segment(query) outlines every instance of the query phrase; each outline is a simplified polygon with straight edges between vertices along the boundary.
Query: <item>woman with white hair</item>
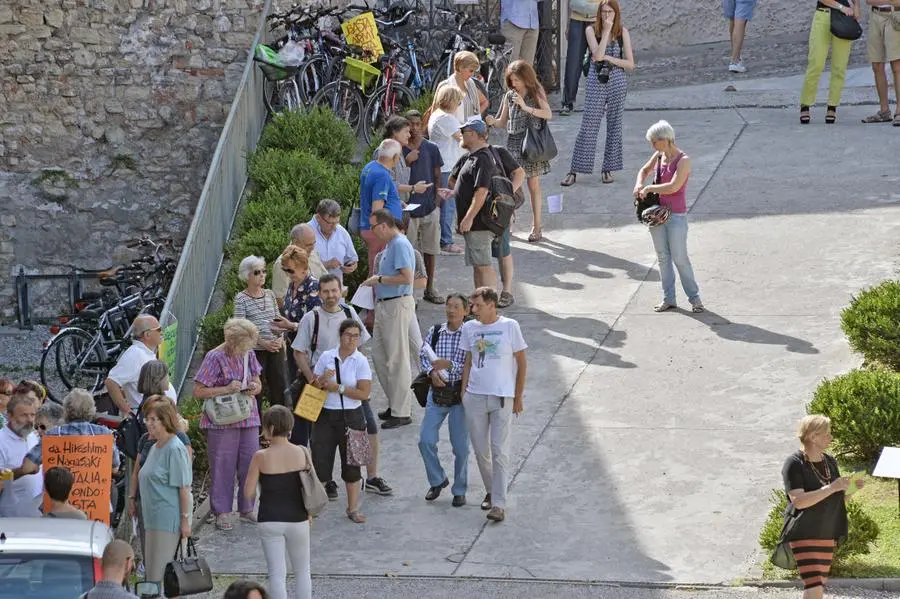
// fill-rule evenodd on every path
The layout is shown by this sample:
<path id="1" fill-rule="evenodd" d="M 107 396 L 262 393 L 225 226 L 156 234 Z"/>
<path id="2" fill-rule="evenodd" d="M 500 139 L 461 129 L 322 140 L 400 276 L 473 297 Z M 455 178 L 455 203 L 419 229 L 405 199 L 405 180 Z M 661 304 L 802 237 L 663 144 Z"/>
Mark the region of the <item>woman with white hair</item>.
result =
<path id="1" fill-rule="evenodd" d="M 58 403 L 52 401 L 44 403 L 37 411 L 35 418 L 35 430 L 40 437 L 43 433 L 63 423 L 65 417 L 64 408 Z"/>
<path id="2" fill-rule="evenodd" d="M 243 487 L 252 457 L 259 448 L 259 437 L 260 417 L 256 401 L 250 401 L 250 413 L 245 419 L 229 424 L 215 424 L 205 408 L 201 417 L 200 428 L 206 431 L 208 456 L 212 483 L 210 497 L 212 513 L 219 530 L 232 530 L 231 516 L 235 490 Z M 194 380 L 194 396 L 200 399 L 243 393 L 256 397 L 261 391 L 260 375 L 262 368 L 252 350 L 257 345 L 258 331 L 255 325 L 247 319 L 231 318 L 224 325 L 224 343 L 207 352 Z M 250 522 L 255 522 L 254 501 L 239 494 L 238 507 L 241 519 Z M 245 373 L 245 363 L 249 371 Z"/>
<path id="3" fill-rule="evenodd" d="M 691 170 L 691 159 L 675 145 L 675 134 L 671 124 L 661 119 L 647 130 L 646 138 L 655 152 L 638 173 L 633 193 L 636 198 L 644 199 L 648 193 L 658 194 L 660 205 L 668 208 L 671 212 L 665 223 L 650 227 L 651 236 L 658 258 L 663 294 L 663 301 L 654 307 L 654 311 L 663 312 L 676 307 L 675 288 L 675 269 L 677 268 L 683 289 L 692 307 L 692 312 L 699 313 L 705 310 L 700 298 L 699 289 L 687 251 L 687 218 L 686 189 Z M 645 180 L 654 173 L 653 183 L 645 186 Z"/>
<path id="4" fill-rule="evenodd" d="M 279 331 L 273 332 L 272 325 L 280 316 L 275 294 L 270 290 L 264 288 L 267 274 L 265 260 L 257 256 L 247 256 L 240 262 L 238 274 L 240 280 L 246 282 L 246 288 L 236 294 L 234 301 L 233 318 L 245 318 L 254 324 L 260 333 L 254 350 L 256 357 L 262 367 L 261 380 L 263 391 L 257 398 L 257 410 L 262 413 L 262 397 L 268 397 L 270 405 L 284 404 L 285 375 L 284 371 L 285 359 L 284 343 Z"/>

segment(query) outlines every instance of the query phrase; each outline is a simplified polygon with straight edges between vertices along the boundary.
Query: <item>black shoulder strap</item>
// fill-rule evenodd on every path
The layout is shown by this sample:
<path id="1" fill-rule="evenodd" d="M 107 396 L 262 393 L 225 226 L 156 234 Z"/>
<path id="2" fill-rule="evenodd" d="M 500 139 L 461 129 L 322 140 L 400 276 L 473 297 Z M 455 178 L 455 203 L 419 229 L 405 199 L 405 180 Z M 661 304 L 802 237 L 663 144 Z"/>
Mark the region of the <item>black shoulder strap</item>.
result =
<path id="1" fill-rule="evenodd" d="M 661 183 L 661 163 L 663 154 L 660 152 L 657 157 L 656 172 L 656 178 L 654 182 L 656 184 Z"/>
<path id="2" fill-rule="evenodd" d="M 439 339 L 441 324 L 435 324 L 432 333 L 430 341 L 430 345 L 432 349 L 436 351 L 436 347 Z"/>
<path id="3" fill-rule="evenodd" d="M 310 355 L 314 354 L 317 348 L 319 329 L 319 316 L 317 308 L 313 308 L 314 320 L 314 329 L 310 347 Z"/>
<path id="4" fill-rule="evenodd" d="M 489 145 L 488 148 L 494 162 L 495 166 L 504 177 L 509 178 L 509 176 L 505 168 L 502 160 L 496 147 L 492 145 Z"/>
<path id="5" fill-rule="evenodd" d="M 343 306 L 343 310 L 347 319 L 351 319 L 353 318 L 351 310 L 348 306 Z"/>

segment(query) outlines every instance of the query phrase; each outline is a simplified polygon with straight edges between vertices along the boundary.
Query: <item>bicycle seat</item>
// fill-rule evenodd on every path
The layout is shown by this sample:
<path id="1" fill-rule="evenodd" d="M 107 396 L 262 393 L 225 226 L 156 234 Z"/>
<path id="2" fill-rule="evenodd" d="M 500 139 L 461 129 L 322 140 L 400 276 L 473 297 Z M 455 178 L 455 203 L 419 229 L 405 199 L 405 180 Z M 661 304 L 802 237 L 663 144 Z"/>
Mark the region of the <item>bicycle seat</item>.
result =
<path id="1" fill-rule="evenodd" d="M 118 282 L 114 275 L 110 277 L 100 278 L 99 281 L 100 285 L 106 287 L 112 287 L 116 286 Z"/>
<path id="2" fill-rule="evenodd" d="M 104 426 L 113 430 L 117 430 L 121 425 L 124 419 L 124 417 L 117 415 L 112 415 L 104 412 L 96 415 L 94 422 L 99 425 Z"/>
<path id="3" fill-rule="evenodd" d="M 116 266 L 100 272 L 97 276 L 102 281 L 106 279 L 115 277 L 117 273 L 121 270 L 122 266 Z"/>
<path id="4" fill-rule="evenodd" d="M 506 41 L 505 37 L 502 33 L 496 32 L 490 32 L 487 36 L 488 43 L 492 45 L 505 45 Z"/>
<path id="5" fill-rule="evenodd" d="M 90 309 L 86 309 L 81 311 L 77 313 L 77 318 L 84 320 L 98 320 L 102 311 L 98 311 Z"/>
<path id="6" fill-rule="evenodd" d="M 90 291 L 82 293 L 80 299 L 83 301 L 92 301 L 101 299 L 102 295 L 100 292 L 93 292 Z"/>

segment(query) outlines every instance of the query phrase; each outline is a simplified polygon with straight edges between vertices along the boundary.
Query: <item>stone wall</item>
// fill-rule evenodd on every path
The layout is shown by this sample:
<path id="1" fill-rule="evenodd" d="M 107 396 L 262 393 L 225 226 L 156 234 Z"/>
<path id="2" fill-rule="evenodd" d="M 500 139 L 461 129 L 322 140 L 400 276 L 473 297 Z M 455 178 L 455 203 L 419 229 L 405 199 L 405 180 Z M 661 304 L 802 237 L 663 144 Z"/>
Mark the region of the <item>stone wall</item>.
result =
<path id="1" fill-rule="evenodd" d="M 0 238 L 0 322 L 14 320 L 13 276 L 21 265 L 28 271 L 65 272 L 70 266 L 101 269 L 131 256 L 123 245 L 143 233 L 184 241 L 219 134 L 240 79 L 259 20 L 264 0 L 4 0 L 0 9 Z M 65 287 L 44 285 L 30 289 L 36 308 L 45 315 L 57 307 L 52 300 L 65 298 Z"/>

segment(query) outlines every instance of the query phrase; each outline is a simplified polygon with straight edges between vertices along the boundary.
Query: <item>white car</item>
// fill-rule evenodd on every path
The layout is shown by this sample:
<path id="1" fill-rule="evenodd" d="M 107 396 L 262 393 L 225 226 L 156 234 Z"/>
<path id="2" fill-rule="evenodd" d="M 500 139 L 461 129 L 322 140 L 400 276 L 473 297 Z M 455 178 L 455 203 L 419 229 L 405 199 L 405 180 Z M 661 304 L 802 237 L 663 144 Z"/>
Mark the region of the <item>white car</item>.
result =
<path id="1" fill-rule="evenodd" d="M 53 518 L 0 518 L 0 599 L 75 599 L 81 594 L 91 589 L 102 576 L 100 564 L 104 548 L 114 538 L 111 529 L 102 522 Z"/>

